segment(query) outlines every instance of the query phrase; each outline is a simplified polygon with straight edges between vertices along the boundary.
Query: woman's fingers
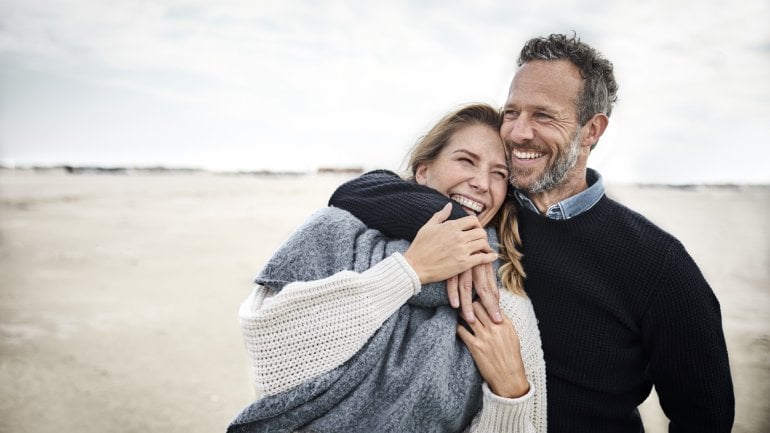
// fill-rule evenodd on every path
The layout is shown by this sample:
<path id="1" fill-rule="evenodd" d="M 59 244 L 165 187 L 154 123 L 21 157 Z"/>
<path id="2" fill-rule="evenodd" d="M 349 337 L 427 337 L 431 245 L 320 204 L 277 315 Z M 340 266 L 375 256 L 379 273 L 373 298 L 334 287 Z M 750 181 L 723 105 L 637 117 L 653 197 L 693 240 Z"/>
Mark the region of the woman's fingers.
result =
<path id="1" fill-rule="evenodd" d="M 467 323 L 474 323 L 477 315 L 474 307 L 473 296 L 474 289 L 479 298 L 483 309 L 486 309 L 486 314 L 496 323 L 502 323 L 502 317 L 499 307 L 499 292 L 497 286 L 493 268 L 490 263 L 482 263 L 465 272 L 458 277 L 459 281 L 458 288 L 459 293 L 458 297 L 462 315 Z M 450 295 L 450 304 L 456 308 L 455 304 L 452 304 L 452 295 Z"/>
<path id="2" fill-rule="evenodd" d="M 471 242 L 477 240 L 482 240 L 487 241 L 487 235 L 486 231 L 482 228 L 474 228 L 467 230 L 461 230 L 457 227 L 453 227 L 446 225 L 447 231 L 455 234 L 458 238 L 464 242 Z"/>
<path id="3" fill-rule="evenodd" d="M 461 230 L 465 231 L 470 230 L 476 228 L 483 229 L 483 227 L 479 221 L 477 217 L 470 215 L 469 216 L 449 221 L 448 222 L 453 226 Z"/>
<path id="4" fill-rule="evenodd" d="M 503 319 L 500 312 L 499 301 L 499 291 L 497 285 L 492 264 L 488 264 L 479 265 L 472 268 L 474 286 L 483 310 L 496 323 L 501 323 Z"/>
<path id="5" fill-rule="evenodd" d="M 500 324 L 493 323 L 480 303 L 474 301 L 473 306 L 477 319 L 474 324 L 469 324 L 470 330 L 459 324 L 457 328 L 457 334 L 468 348 L 482 376 L 496 395 L 508 398 L 520 397 L 528 392 L 529 387 L 520 350 L 520 345 L 517 333 L 510 320 L 505 320 Z"/>
<path id="6" fill-rule="evenodd" d="M 482 326 L 486 327 L 491 325 L 492 321 L 484 306 L 479 302 L 473 302 L 472 305 L 473 311 L 476 316 L 479 320 Z"/>
<path id="7" fill-rule="evenodd" d="M 459 290 L 459 294 L 460 306 L 463 317 L 467 323 L 472 324 L 475 322 L 474 310 L 472 305 L 473 301 L 472 297 L 473 291 L 473 283 L 471 270 L 468 270 L 461 275 L 461 280 Z"/>
<path id="8" fill-rule="evenodd" d="M 461 324 L 457 324 L 457 335 L 463 342 L 466 346 L 470 347 L 472 343 L 472 339 L 475 338 L 473 334 Z"/>
<path id="9" fill-rule="evenodd" d="M 477 266 L 484 264 L 490 264 L 497 260 L 499 256 L 496 252 L 483 253 L 475 252 L 473 251 L 478 251 L 471 246 L 469 248 L 470 253 L 468 256 L 468 263 L 469 267 Z"/>
<path id="10" fill-rule="evenodd" d="M 452 207 L 451 203 L 447 203 L 444 207 L 433 215 L 428 222 L 438 224 L 445 222 L 451 214 Z"/>
<path id="11" fill-rule="evenodd" d="M 447 292 L 450 304 L 453 308 L 457 308 L 460 306 L 458 282 L 460 278 L 459 276 L 455 275 L 446 280 Z M 464 272 L 469 272 L 468 270 Z"/>
<path id="12" fill-rule="evenodd" d="M 497 255 L 489 246 L 485 230 L 479 226 L 478 220 L 474 217 L 448 221 L 443 221 L 448 217 L 451 207 L 447 206 L 435 214 L 418 232 L 413 242 L 404 254 L 404 256 L 418 275 L 423 284 L 436 281 L 443 281 L 466 271 L 479 264 L 490 263 L 497 259 Z M 458 281 L 457 298 L 460 306 L 469 305 L 470 290 L 466 290 L 467 295 L 462 292 L 468 284 L 472 289 L 472 282 L 466 284 L 466 280 L 473 279 L 472 273 Z M 448 285 L 448 292 L 451 301 L 455 287 Z M 465 311 L 472 315 L 472 309 L 468 308 Z"/>

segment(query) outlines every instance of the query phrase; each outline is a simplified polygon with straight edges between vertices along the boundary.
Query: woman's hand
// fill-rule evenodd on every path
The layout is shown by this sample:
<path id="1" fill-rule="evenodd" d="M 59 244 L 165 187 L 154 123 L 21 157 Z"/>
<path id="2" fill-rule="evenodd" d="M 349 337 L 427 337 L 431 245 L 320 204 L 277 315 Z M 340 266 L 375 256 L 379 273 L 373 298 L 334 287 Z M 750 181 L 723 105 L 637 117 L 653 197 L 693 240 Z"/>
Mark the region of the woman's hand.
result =
<path id="1" fill-rule="evenodd" d="M 529 390 L 529 385 L 521 356 L 519 338 L 510 319 L 504 317 L 503 322 L 499 324 L 492 322 L 485 309 L 479 302 L 473 302 L 473 309 L 478 320 L 469 324 L 470 331 L 460 324 L 457 328 L 457 334 L 468 348 L 482 376 L 494 394 L 506 398 L 516 398 L 525 395 Z"/>
<path id="2" fill-rule="evenodd" d="M 472 297 L 474 288 L 480 301 L 489 315 L 495 323 L 502 323 L 503 319 L 499 307 L 499 290 L 494 269 L 491 263 L 486 264 L 478 265 L 456 276 L 449 278 L 446 282 L 448 298 L 452 307 L 455 308 L 461 307 L 462 315 L 466 322 L 471 323 L 475 322 L 475 316 L 473 312 Z"/>
<path id="3" fill-rule="evenodd" d="M 435 213 L 433 217 L 419 230 L 414 240 L 404 255 L 406 259 L 418 275 L 422 284 L 446 280 L 478 265 L 492 263 L 497 259 L 498 255 L 490 247 L 488 243 L 486 233 L 476 217 L 470 216 L 459 219 L 446 221 L 451 211 L 451 204 L 447 204 L 443 209 Z"/>

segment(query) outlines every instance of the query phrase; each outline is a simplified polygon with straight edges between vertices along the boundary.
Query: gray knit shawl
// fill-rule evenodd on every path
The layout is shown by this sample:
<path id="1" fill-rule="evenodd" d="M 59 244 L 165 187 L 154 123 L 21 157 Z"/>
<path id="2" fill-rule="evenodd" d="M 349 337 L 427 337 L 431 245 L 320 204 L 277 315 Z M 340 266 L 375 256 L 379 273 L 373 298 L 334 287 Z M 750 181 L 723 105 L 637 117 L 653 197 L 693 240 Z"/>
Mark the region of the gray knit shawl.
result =
<path id="1" fill-rule="evenodd" d="M 295 431 L 328 432 L 462 432 L 482 407 L 481 377 L 468 350 L 456 336 L 457 311 L 448 305 L 445 283 L 423 285 L 422 290 L 385 321 L 365 345 L 350 359 L 340 366 L 284 392 L 256 400 L 241 411 L 228 427 L 228 432 L 291 432 Z M 396 252 L 404 253 L 409 245 L 408 241 L 387 239 L 380 232 L 370 229 L 348 212 L 337 208 L 324 208 L 311 216 L 274 254 L 255 281 L 278 292 L 289 282 L 319 280 L 344 270 L 362 272 Z M 497 243 L 495 230 L 489 229 L 488 233 L 491 246 Z"/>

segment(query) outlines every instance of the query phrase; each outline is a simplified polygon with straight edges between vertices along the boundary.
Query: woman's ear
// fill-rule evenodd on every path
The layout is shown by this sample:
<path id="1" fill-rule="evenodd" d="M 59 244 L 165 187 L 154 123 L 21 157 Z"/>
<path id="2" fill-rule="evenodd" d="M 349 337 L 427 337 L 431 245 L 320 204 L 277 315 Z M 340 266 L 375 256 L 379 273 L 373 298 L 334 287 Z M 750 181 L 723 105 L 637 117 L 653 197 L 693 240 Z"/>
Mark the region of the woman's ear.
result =
<path id="1" fill-rule="evenodd" d="M 423 185 L 427 185 L 427 171 L 428 167 L 427 163 L 419 163 L 415 172 L 415 180 L 418 184 Z"/>

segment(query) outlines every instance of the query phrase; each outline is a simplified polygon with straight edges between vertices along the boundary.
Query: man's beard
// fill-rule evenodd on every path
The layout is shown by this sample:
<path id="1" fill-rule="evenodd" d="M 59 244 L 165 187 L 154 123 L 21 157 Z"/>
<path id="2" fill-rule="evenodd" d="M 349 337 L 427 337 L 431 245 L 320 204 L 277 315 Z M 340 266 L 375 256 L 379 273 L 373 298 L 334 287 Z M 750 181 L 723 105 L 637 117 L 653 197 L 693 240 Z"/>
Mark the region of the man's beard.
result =
<path id="1" fill-rule="evenodd" d="M 572 137 L 565 152 L 560 155 L 556 161 L 545 169 L 541 176 L 529 185 L 517 185 L 517 178 L 522 178 L 525 176 L 517 176 L 516 168 L 512 167 L 510 178 L 510 183 L 516 188 L 528 194 L 536 194 L 552 190 L 560 184 L 575 165 L 580 151 L 580 143 L 583 137 L 578 127 Z M 525 171 L 521 174 L 526 174 L 533 169 L 524 169 Z M 509 148 L 517 147 L 514 145 Z M 508 143 L 509 146 L 514 143 Z"/>

